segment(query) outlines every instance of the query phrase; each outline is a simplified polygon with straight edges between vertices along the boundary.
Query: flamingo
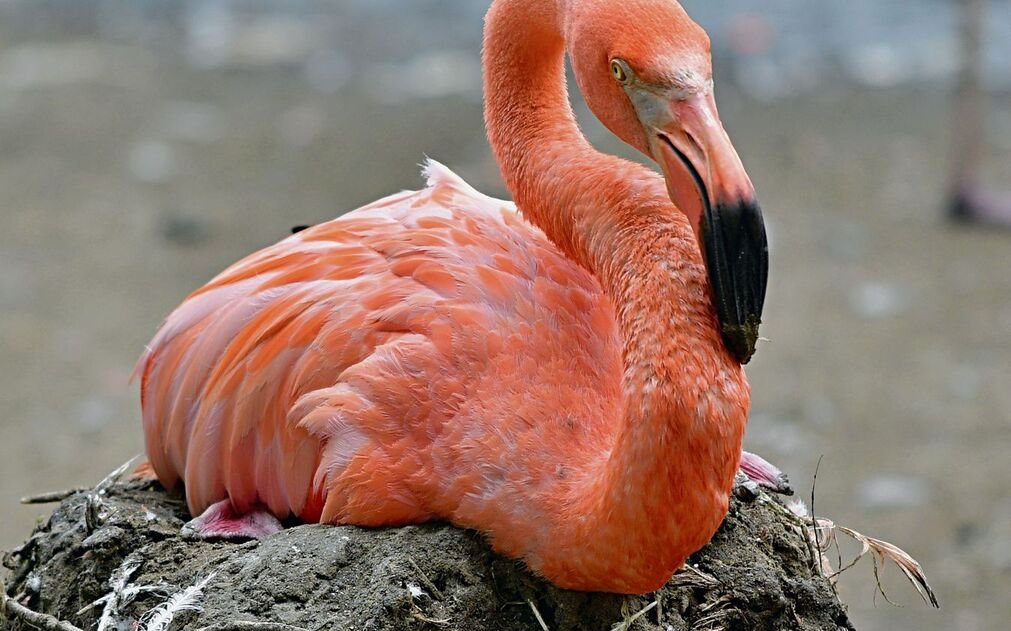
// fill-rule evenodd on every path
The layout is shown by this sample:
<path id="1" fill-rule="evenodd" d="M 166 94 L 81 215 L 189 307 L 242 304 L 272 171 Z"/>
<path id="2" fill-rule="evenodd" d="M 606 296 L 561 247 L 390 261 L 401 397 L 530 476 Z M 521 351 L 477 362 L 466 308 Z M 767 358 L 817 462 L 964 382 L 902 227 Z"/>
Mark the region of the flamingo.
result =
<path id="1" fill-rule="evenodd" d="M 719 119 L 714 99 L 709 38 L 674 0 L 494 0 L 486 17 L 483 59 L 486 131 L 516 205 L 481 194 L 442 164 L 426 162 L 427 188 L 392 195 L 330 221 L 302 230 L 234 264 L 190 296 L 168 317 L 138 362 L 147 457 L 155 474 L 168 488 L 183 482 L 194 532 L 208 536 L 264 535 L 280 527 L 278 519 L 388 527 L 440 519 L 484 533 L 495 551 L 518 560 L 564 589 L 626 593 L 654 591 L 712 537 L 726 513 L 741 455 L 751 393 L 742 366 L 754 353 L 767 281 L 767 241 L 754 189 Z M 617 136 L 657 162 L 662 173 L 594 150 L 579 131 L 567 98 L 564 66 L 566 52 L 591 111 Z M 744 468 L 776 487 L 778 470 L 746 453 Z"/>
<path id="2" fill-rule="evenodd" d="M 987 10 L 987 0 L 959 0 L 960 18 L 961 61 L 957 88 L 953 127 L 955 131 L 953 173 L 948 204 L 948 218 L 955 222 L 968 224 L 972 223 L 1007 228 L 1011 227 L 1011 196 L 1006 191 L 994 190 L 981 186 L 979 179 L 985 146 L 985 105 L 983 44 Z"/>

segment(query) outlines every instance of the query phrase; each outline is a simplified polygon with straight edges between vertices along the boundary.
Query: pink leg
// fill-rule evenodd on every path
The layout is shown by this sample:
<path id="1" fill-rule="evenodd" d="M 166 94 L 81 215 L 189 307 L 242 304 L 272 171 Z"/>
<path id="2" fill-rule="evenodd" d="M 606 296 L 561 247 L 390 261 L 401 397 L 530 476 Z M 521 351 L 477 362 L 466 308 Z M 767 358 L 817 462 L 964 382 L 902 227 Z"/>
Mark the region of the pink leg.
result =
<path id="1" fill-rule="evenodd" d="M 261 539 L 284 529 L 277 518 L 262 507 L 240 515 L 234 511 L 229 500 L 225 499 L 210 506 L 199 516 L 186 523 L 181 531 L 184 537 L 203 539 L 226 539 L 230 540 L 253 539 Z"/>
<path id="2" fill-rule="evenodd" d="M 749 452 L 743 451 L 740 463 L 740 469 L 753 481 L 759 485 L 776 493 L 786 495 L 793 495 L 793 490 L 786 475 L 779 469 L 761 457 Z"/>
<path id="3" fill-rule="evenodd" d="M 949 217 L 954 221 L 965 223 L 972 223 L 1007 228 L 1011 228 L 1011 195 L 992 192 L 978 187 L 963 187 L 955 192 L 949 206 Z"/>

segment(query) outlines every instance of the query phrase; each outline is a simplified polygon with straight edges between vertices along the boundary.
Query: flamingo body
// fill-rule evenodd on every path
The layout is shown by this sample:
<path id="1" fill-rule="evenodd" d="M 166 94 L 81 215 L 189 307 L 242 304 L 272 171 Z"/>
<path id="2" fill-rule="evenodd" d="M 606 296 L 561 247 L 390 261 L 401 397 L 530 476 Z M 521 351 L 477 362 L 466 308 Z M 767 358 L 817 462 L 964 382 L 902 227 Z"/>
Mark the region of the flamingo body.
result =
<path id="1" fill-rule="evenodd" d="M 510 507 L 510 500 L 486 501 L 513 488 L 536 489 L 537 481 L 566 475 L 566 462 L 599 455 L 599 445 L 614 441 L 621 378 L 620 347 L 612 307 L 595 278 L 563 255 L 540 231 L 519 217 L 513 204 L 481 195 L 439 163 L 428 163 L 429 187 L 395 195 L 294 235 L 239 262 L 193 294 L 170 315 L 140 361 L 147 454 L 159 478 L 169 484 L 185 478 L 188 506 L 195 515 L 226 496 L 240 512 L 262 502 L 277 516 L 372 525 L 405 524 L 444 515 L 466 523 L 487 524 L 487 506 Z M 562 444 L 571 456 L 560 461 L 554 451 Z"/>
<path id="2" fill-rule="evenodd" d="M 482 195 L 437 162 L 427 164 L 428 188 L 389 197 L 328 222 L 302 231 L 235 264 L 185 300 L 168 318 L 138 363 L 147 453 L 156 475 L 169 487 L 183 480 L 190 509 L 212 523 L 265 508 L 276 517 L 375 526 L 442 519 L 486 533 L 496 551 L 519 559 L 563 588 L 631 593 L 653 591 L 712 536 L 724 516 L 739 461 L 750 393 L 741 365 L 753 352 L 765 286 L 765 235 L 751 184 L 718 119 L 711 93 L 708 40 L 673 0 L 636 0 L 620 13 L 606 0 L 496 0 L 488 14 L 485 43 L 486 115 L 490 140 L 518 206 Z M 575 72 L 592 109 L 619 137 L 655 157 L 665 174 L 594 151 L 579 132 L 566 100 L 563 57 L 568 39 Z"/>

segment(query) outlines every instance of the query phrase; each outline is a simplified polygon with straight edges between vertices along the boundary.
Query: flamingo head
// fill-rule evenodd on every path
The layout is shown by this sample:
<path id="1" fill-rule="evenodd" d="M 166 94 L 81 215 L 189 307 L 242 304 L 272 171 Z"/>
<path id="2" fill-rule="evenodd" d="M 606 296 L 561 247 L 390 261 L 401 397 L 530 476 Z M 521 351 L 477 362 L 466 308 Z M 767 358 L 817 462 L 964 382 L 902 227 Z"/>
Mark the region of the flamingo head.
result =
<path id="1" fill-rule="evenodd" d="M 725 346 L 738 361 L 746 364 L 754 353 L 764 302 L 768 268 L 768 250 L 764 223 L 752 183 L 720 120 L 714 100 L 710 43 L 705 31 L 694 23 L 675 0 L 570 0 L 565 27 L 569 55 L 578 84 L 592 112 L 616 135 L 657 162 L 662 170 L 671 199 L 692 225 L 705 261 Z"/>

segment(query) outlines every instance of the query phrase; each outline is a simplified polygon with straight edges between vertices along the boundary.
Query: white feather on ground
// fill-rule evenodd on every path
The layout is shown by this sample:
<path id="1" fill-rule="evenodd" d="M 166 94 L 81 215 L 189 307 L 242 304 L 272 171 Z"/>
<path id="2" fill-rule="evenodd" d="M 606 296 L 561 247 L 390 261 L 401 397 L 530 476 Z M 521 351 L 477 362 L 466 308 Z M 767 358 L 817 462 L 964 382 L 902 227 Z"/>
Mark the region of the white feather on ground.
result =
<path id="1" fill-rule="evenodd" d="M 98 623 L 98 631 L 106 631 L 113 622 L 113 618 L 118 618 L 120 606 L 124 604 L 123 592 L 127 589 L 129 578 L 140 567 L 141 561 L 133 557 L 127 557 L 110 579 L 111 592 L 106 597 L 102 613 Z"/>
<path id="2" fill-rule="evenodd" d="M 176 615 L 185 611 L 199 611 L 202 607 L 196 602 L 202 597 L 204 588 L 216 574 L 212 573 L 196 584 L 187 588 L 171 597 L 168 601 L 146 612 L 142 617 L 142 630 L 147 631 L 167 631 Z"/>

